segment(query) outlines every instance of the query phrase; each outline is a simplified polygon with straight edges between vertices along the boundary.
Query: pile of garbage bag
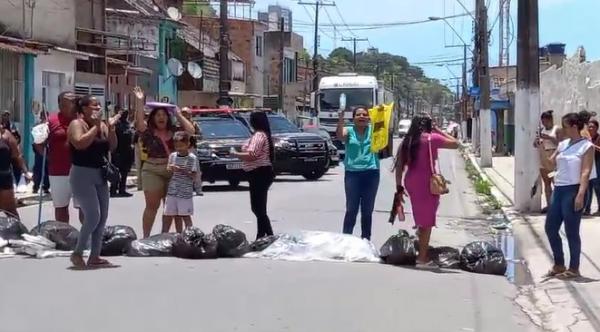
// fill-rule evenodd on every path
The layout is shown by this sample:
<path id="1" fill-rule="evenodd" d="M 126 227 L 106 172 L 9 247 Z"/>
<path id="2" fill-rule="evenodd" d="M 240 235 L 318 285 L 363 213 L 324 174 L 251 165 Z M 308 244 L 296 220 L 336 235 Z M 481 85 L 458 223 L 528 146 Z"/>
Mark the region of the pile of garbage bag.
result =
<path id="1" fill-rule="evenodd" d="M 148 237 L 148 238 L 132 241 L 126 253 L 127 256 L 136 257 L 164 257 L 173 256 L 173 245 L 182 235 L 178 233 L 163 233 Z"/>
<path id="2" fill-rule="evenodd" d="M 121 225 L 116 225 L 114 226 L 109 226 L 105 227 L 103 235 L 103 240 L 102 244 L 101 255 L 106 256 L 117 256 L 125 254 L 129 249 L 131 242 L 135 241 L 138 237 L 132 227 Z"/>
<path id="3" fill-rule="evenodd" d="M 462 269 L 466 271 L 483 274 L 504 275 L 507 268 L 507 263 L 504 255 L 502 251 L 491 243 L 483 241 L 478 241 L 467 244 L 462 250 L 460 254 L 460 264 Z"/>
<path id="4" fill-rule="evenodd" d="M 6 215 L 8 216 L 0 216 L 0 238 L 7 240 L 13 240 L 22 239 L 22 234 L 27 234 L 28 232 L 26 227 L 16 218 Z"/>
<path id="5" fill-rule="evenodd" d="M 411 237 L 407 231 L 403 230 L 399 230 L 398 234 L 391 236 L 382 246 L 380 250 L 380 256 L 385 264 L 396 265 L 416 265 L 417 249 L 414 237 Z"/>
<path id="6" fill-rule="evenodd" d="M 181 237 L 177 238 L 173 245 L 173 254 L 175 257 L 189 259 L 213 259 L 218 257 L 217 250 L 218 244 L 214 234 L 204 234 L 198 227 L 189 227 L 184 230 Z"/>
<path id="7" fill-rule="evenodd" d="M 442 268 L 453 269 L 460 269 L 461 267 L 460 251 L 456 248 L 445 246 L 439 247 L 430 247 L 429 251 L 429 255 L 433 262 Z"/>
<path id="8" fill-rule="evenodd" d="M 30 234 L 33 235 L 38 235 L 42 236 L 56 244 L 56 250 L 71 251 L 75 249 L 79 235 L 79 231 L 75 228 L 67 223 L 56 221 L 46 221 L 31 229 Z"/>
<path id="9" fill-rule="evenodd" d="M 378 251 L 370 241 L 356 237 L 351 235 L 318 231 L 302 231 L 294 234 L 282 234 L 275 241 L 262 251 L 248 253 L 243 257 L 256 258 L 263 258 L 292 261 L 333 261 L 356 262 L 380 262 Z"/>
<path id="10" fill-rule="evenodd" d="M 216 239 L 218 244 L 217 248 L 218 256 L 221 257 L 227 257 L 232 258 L 237 257 L 241 257 L 249 251 L 250 247 L 245 234 L 241 231 L 230 226 L 221 224 L 214 227 L 212 233 Z"/>

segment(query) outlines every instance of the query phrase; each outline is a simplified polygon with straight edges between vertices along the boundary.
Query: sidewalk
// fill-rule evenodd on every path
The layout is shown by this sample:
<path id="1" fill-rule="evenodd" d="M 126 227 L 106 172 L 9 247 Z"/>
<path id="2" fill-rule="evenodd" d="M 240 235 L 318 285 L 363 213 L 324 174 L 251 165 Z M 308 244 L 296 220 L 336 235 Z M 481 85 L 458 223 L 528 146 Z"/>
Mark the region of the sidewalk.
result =
<path id="1" fill-rule="evenodd" d="M 541 321 L 546 320 L 551 330 L 568 331 L 600 331 L 600 217 L 583 218 L 581 226 L 582 247 L 581 270 L 584 277 L 580 279 L 566 282 L 555 279 L 543 280 L 542 277 L 552 265 L 552 255 L 546 236 L 544 228 L 545 216 L 538 214 L 519 214 L 512 208 L 514 197 L 514 157 L 494 157 L 493 162 L 493 167 L 482 169 L 486 176 L 495 186 L 501 194 L 500 201 L 507 203 L 503 209 L 507 218 L 513 222 L 513 230 L 519 240 L 521 254 L 527 262 L 534 281 L 535 286 L 525 291 L 523 295 L 539 301 L 537 308 L 531 308 L 530 316 L 538 316 Z M 568 262 L 568 249 L 564 229 L 560 231 L 563 238 L 564 251 Z M 592 206 L 592 211 L 597 211 L 597 206 L 594 199 Z"/>

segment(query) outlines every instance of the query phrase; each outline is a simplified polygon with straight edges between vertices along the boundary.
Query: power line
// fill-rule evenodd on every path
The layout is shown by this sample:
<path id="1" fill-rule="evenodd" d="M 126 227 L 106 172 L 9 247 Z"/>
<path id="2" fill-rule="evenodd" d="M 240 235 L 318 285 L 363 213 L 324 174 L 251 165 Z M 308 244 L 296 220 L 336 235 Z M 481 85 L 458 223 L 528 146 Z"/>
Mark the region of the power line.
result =
<path id="1" fill-rule="evenodd" d="M 336 11 L 342 22 L 348 31 L 349 32 L 354 36 L 352 37 L 357 37 L 357 35 L 351 30 L 343 17 L 343 16 L 339 8 L 336 3 L 335 7 Z"/>
<path id="2" fill-rule="evenodd" d="M 355 31 L 360 30 L 366 30 L 387 28 L 392 27 L 399 26 L 412 25 L 433 22 L 429 19 L 423 19 L 425 20 L 409 21 L 398 21 L 394 22 L 374 23 L 356 23 L 348 24 L 349 27 L 353 27 L 351 29 Z M 456 14 L 458 15 L 447 16 L 439 19 L 448 19 L 470 15 L 469 13 Z M 323 24 L 320 26 L 327 27 L 332 27 L 333 25 Z M 299 23 L 299 25 L 307 25 L 305 24 Z"/>

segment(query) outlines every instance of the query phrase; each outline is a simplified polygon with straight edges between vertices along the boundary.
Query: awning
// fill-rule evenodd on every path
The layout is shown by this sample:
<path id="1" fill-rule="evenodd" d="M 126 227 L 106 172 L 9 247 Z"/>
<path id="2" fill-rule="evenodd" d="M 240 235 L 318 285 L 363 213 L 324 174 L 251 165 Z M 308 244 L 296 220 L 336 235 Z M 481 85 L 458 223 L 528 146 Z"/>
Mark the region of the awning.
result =
<path id="1" fill-rule="evenodd" d="M 79 60 L 89 60 L 89 58 L 99 58 L 103 56 L 92 53 L 80 51 L 61 47 L 54 47 L 54 50 L 74 55 Z"/>
<path id="2" fill-rule="evenodd" d="M 0 42 L 0 50 L 22 54 L 32 54 L 34 55 L 45 54 L 45 52 L 38 50 L 26 47 L 5 43 Z"/>

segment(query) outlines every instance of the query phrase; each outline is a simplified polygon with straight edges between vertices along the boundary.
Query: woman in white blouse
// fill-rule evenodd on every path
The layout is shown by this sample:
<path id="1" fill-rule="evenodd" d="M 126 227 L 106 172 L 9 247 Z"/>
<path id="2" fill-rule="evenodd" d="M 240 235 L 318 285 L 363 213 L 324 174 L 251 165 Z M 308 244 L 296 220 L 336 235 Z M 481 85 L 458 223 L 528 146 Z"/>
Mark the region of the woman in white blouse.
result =
<path id="1" fill-rule="evenodd" d="M 581 132 L 585 124 L 585 120 L 577 113 L 569 113 L 562 118 L 563 131 L 565 139 L 559 144 L 555 152 L 549 159 L 556 164 L 556 174 L 554 178 L 554 190 L 549 210 L 546 218 L 545 229 L 554 257 L 554 267 L 547 273 L 548 278 L 555 276 L 563 279 L 579 277 L 580 256 L 581 252 L 580 226 L 589 180 L 596 177 L 596 172 L 594 164 L 594 150 L 591 141 L 581 136 Z M 561 237 L 559 231 L 563 222 L 570 252 L 569 269 L 566 268 Z"/>

